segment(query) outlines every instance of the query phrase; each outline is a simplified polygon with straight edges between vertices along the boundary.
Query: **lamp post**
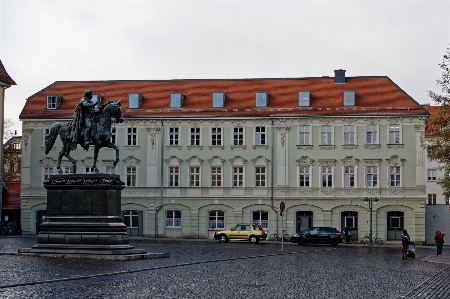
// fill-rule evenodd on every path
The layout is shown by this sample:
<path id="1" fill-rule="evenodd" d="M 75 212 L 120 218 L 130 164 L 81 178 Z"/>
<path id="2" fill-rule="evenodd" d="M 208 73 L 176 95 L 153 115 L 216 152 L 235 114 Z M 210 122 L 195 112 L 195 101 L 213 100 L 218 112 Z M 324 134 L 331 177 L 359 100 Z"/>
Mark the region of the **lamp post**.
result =
<path id="1" fill-rule="evenodd" d="M 370 198 L 366 197 L 365 196 L 364 201 L 367 206 L 367 204 L 369 205 L 370 215 L 370 223 L 369 240 L 369 246 L 373 246 L 372 233 L 372 215 L 373 203 L 376 204 L 378 203 L 378 198 Z"/>

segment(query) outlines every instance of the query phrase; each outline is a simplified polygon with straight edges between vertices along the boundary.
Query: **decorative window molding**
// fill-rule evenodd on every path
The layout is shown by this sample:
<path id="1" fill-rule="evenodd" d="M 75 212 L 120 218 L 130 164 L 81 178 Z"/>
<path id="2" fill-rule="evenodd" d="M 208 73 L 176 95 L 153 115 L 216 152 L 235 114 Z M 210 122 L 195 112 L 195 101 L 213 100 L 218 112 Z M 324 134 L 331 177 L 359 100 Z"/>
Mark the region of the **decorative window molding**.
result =
<path id="1" fill-rule="evenodd" d="M 235 156 L 234 158 L 230 159 L 229 160 L 229 161 L 231 165 L 231 176 L 232 188 L 240 188 L 245 186 L 245 166 L 246 160 L 244 159 L 240 156 Z"/>
<path id="2" fill-rule="evenodd" d="M 140 162 L 140 160 L 132 156 L 128 156 L 127 158 L 123 160 L 124 167 L 125 166 L 138 166 Z"/>

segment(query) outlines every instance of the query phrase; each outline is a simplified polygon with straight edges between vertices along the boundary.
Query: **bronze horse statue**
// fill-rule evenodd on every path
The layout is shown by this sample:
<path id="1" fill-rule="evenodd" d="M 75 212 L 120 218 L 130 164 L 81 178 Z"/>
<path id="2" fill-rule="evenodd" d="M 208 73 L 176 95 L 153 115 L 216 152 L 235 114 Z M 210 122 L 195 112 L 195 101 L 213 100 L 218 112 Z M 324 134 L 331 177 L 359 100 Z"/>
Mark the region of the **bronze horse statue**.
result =
<path id="1" fill-rule="evenodd" d="M 120 100 L 117 102 L 107 102 L 99 106 L 99 110 L 94 118 L 95 120 L 94 130 L 95 134 L 92 138 L 94 147 L 94 162 L 93 166 L 95 173 L 99 172 L 97 165 L 96 167 L 99 149 L 103 147 L 113 148 L 116 152 L 116 158 L 113 163 L 114 167 L 119 161 L 119 147 L 111 142 L 111 126 L 114 117 L 116 123 L 123 123 L 123 118 Z M 66 123 L 56 122 L 51 126 L 48 140 L 46 143 L 45 155 L 49 152 L 53 146 L 59 133 L 60 138 L 63 144 L 63 148 L 59 153 L 57 164 L 58 173 L 62 173 L 60 166 L 62 157 L 65 156 L 73 163 L 73 172 L 76 173 L 76 162 L 70 155 L 70 150 L 75 150 L 79 143 L 86 151 L 89 149 L 89 145 L 85 146 L 83 135 L 82 133 L 76 144 L 72 142 L 71 134 L 73 122 L 64 122 Z"/>

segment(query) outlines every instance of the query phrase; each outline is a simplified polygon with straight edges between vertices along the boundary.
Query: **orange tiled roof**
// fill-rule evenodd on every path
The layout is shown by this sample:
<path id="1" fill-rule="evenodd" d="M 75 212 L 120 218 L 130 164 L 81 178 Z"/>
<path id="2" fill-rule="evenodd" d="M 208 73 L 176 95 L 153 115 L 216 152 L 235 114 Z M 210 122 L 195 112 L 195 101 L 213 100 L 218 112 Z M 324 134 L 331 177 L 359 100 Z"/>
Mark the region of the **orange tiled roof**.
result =
<path id="1" fill-rule="evenodd" d="M 436 106 L 424 105 L 424 107 L 430 114 L 430 119 L 434 118 L 433 117 L 433 115 L 435 115 L 439 114 L 442 109 L 443 109 L 442 106 Z M 432 127 L 427 123 L 425 131 L 425 135 L 426 137 L 430 137 L 434 135 L 433 134 Z"/>
<path id="2" fill-rule="evenodd" d="M 20 190 L 21 182 L 19 181 L 5 181 L 5 186 L 6 184 L 7 190 L 3 192 L 2 203 L 2 208 L 5 209 L 19 209 L 20 207 Z"/>
<path id="3" fill-rule="evenodd" d="M 8 85 L 16 85 L 15 81 L 9 76 L 0 59 L 0 82 L 3 82 L 7 84 Z"/>
<path id="4" fill-rule="evenodd" d="M 193 117 L 248 116 L 279 115 L 301 116 L 314 115 L 397 115 L 401 114 L 418 115 L 428 115 L 427 111 L 387 77 L 346 77 L 346 84 L 334 84 L 334 77 L 319 77 L 317 78 L 264 79 L 227 79 L 144 81 L 76 81 L 66 82 L 58 81 L 29 97 L 20 115 L 20 119 L 51 118 L 71 118 L 76 104 L 83 95 L 86 89 L 92 89 L 94 94 L 99 94 L 103 96 L 103 102 L 121 100 L 124 117 L 157 117 L 186 116 Z M 265 91 L 269 93 L 268 108 L 255 108 L 255 91 Z M 63 97 L 58 110 L 46 110 L 46 96 L 50 94 L 57 94 Z M 181 92 L 184 96 L 183 104 L 181 109 L 169 108 L 169 98 L 171 92 Z M 343 90 L 356 90 L 356 106 L 343 107 Z M 298 99 L 298 93 L 302 90 L 310 91 L 311 97 L 311 107 L 297 107 Z M 128 93 L 140 93 L 142 97 L 142 103 L 139 109 L 128 109 Z M 212 92 L 224 92 L 226 97 L 224 108 L 212 108 Z"/>

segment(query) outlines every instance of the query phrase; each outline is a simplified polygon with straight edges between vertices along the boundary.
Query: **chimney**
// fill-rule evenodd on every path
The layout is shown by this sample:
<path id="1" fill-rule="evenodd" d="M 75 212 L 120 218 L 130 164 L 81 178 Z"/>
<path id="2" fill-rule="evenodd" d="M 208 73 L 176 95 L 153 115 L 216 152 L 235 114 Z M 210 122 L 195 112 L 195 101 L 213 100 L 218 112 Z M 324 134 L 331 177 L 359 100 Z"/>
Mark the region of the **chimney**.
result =
<path id="1" fill-rule="evenodd" d="M 334 70 L 335 74 L 335 79 L 334 83 L 337 84 L 345 84 L 345 74 L 346 70 L 338 69 L 340 70 Z"/>

